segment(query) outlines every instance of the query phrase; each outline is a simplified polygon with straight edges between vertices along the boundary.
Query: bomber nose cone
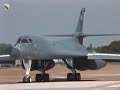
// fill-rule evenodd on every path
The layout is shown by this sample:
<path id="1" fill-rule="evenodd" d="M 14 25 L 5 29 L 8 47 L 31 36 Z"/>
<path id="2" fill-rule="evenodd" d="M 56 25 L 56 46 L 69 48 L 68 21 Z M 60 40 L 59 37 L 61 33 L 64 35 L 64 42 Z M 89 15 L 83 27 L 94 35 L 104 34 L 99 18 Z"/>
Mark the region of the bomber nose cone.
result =
<path id="1" fill-rule="evenodd" d="M 11 57 L 16 59 L 20 57 L 20 52 L 17 48 L 13 48 L 11 53 Z"/>

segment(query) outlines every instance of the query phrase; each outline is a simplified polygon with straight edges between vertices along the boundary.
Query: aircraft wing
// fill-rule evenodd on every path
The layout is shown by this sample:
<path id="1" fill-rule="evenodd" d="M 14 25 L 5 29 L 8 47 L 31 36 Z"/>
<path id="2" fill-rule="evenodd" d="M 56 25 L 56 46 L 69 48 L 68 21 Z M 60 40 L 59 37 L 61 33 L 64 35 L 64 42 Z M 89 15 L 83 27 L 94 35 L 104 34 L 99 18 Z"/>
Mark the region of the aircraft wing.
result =
<path id="1" fill-rule="evenodd" d="M 15 59 L 12 59 L 10 55 L 9 54 L 7 55 L 0 55 L 0 64 L 6 64 L 15 63 Z"/>
<path id="2" fill-rule="evenodd" d="M 7 55 L 0 55 L 0 61 L 7 61 L 12 60 L 11 56 L 9 54 Z"/>
<path id="3" fill-rule="evenodd" d="M 102 59 L 106 61 L 120 61 L 120 54 L 115 54 L 101 53 L 88 53 L 88 59 Z"/>

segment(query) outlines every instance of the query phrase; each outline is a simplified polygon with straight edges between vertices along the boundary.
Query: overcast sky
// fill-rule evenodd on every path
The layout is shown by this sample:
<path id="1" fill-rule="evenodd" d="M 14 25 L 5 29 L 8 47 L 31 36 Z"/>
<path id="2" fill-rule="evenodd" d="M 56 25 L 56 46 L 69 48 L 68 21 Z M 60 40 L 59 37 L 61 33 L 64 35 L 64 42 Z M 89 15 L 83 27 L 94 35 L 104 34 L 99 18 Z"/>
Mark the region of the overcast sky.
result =
<path id="1" fill-rule="evenodd" d="M 92 34 L 109 33 L 120 33 L 120 0 L 0 0 L 0 43 L 9 43 L 14 44 L 19 36 L 24 35 L 33 35 L 37 36 L 47 34 L 73 34 L 75 31 L 79 16 L 80 11 L 82 7 L 85 7 L 86 9 L 84 25 L 84 33 Z M 116 40 L 120 40 L 120 36 L 115 36 L 113 37 L 89 37 L 85 38 L 84 43 L 87 46 L 91 44 L 92 43 L 94 47 L 95 46 L 107 45 L 112 41 Z M 3 9 L 2 5 L 5 3 L 9 3 L 11 8 L 7 11 L 3 10 Z"/>

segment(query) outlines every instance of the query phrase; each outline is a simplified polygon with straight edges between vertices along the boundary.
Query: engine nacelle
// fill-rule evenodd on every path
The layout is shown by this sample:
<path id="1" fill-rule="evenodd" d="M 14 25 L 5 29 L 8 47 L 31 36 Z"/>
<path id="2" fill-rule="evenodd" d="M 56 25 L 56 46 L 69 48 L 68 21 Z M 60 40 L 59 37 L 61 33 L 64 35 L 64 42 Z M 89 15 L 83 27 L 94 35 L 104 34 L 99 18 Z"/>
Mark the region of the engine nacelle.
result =
<path id="1" fill-rule="evenodd" d="M 32 60 L 31 71 L 34 70 L 43 70 L 44 68 L 45 71 L 50 69 L 54 67 L 55 66 L 55 62 L 52 60 Z M 23 69 L 25 69 L 23 63 L 22 61 L 22 65 Z"/>
<path id="2" fill-rule="evenodd" d="M 103 60 L 88 60 L 84 58 L 85 59 L 75 59 L 73 60 L 74 68 L 77 68 L 75 69 L 83 71 L 88 69 L 93 70 L 95 70 L 105 67 L 107 63 Z"/>
<path id="3" fill-rule="evenodd" d="M 99 60 L 89 60 L 88 63 L 88 68 L 91 70 L 95 70 L 100 69 L 106 66 L 107 64 L 108 63 L 103 60 L 97 59 Z"/>

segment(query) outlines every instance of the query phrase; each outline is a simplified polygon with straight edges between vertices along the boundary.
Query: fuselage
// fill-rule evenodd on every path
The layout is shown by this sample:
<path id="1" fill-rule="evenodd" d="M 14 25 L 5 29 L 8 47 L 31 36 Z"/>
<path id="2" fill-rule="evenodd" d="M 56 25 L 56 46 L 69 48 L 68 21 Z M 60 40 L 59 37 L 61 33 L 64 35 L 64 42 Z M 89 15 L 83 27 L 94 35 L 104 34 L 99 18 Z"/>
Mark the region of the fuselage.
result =
<path id="1" fill-rule="evenodd" d="M 87 52 L 88 53 L 85 47 L 79 43 L 78 39 L 72 38 L 72 37 L 68 39 L 61 40 L 55 41 L 51 41 L 47 40 L 43 37 L 31 36 L 21 36 L 18 40 L 16 44 L 15 43 L 15 48 L 17 48 L 20 52 L 20 57 L 18 58 L 23 59 L 23 58 L 34 59 L 54 59 L 69 58 L 84 56 L 87 56 Z"/>

